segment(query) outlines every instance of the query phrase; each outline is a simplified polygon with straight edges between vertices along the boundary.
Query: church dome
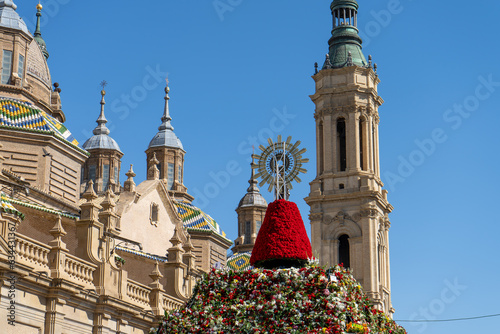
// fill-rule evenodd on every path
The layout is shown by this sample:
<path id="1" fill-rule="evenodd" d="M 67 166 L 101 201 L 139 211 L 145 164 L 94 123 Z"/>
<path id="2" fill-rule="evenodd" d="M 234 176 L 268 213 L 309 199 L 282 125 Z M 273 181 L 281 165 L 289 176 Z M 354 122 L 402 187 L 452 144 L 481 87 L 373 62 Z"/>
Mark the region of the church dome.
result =
<path id="1" fill-rule="evenodd" d="M 98 125 L 93 131 L 94 136 L 88 139 L 82 146 L 85 150 L 101 149 L 114 150 L 121 152 L 119 147 L 115 140 L 109 136 L 110 130 L 106 126 L 107 120 L 104 114 L 104 108 L 105 102 L 104 97 L 106 93 L 103 89 L 101 92 L 102 98 L 100 103 L 101 105 L 101 112 L 99 117 L 96 121 Z"/>
<path id="2" fill-rule="evenodd" d="M 165 89 L 165 102 L 164 113 L 161 119 L 162 123 L 158 129 L 158 133 L 153 137 L 147 149 L 157 147 L 164 147 L 184 149 L 179 138 L 175 135 L 173 126 L 171 124 L 172 117 L 171 119 L 169 112 L 169 106 L 168 102 L 170 98 L 168 94 L 169 92 L 169 88 L 168 85 Z"/>
<path id="3" fill-rule="evenodd" d="M 82 146 L 85 150 L 100 149 L 104 149 L 115 150 L 120 151 L 120 150 L 119 146 L 115 140 L 107 135 L 103 134 L 98 134 L 100 135 L 95 135 L 88 139 Z"/>
<path id="4" fill-rule="evenodd" d="M 148 148 L 159 147 L 167 147 L 178 148 L 183 149 L 182 143 L 172 130 L 173 130 L 173 126 L 172 129 L 167 129 L 161 130 L 154 136 L 149 145 Z"/>
<path id="5" fill-rule="evenodd" d="M 241 199 L 238 205 L 238 208 L 245 207 L 258 206 L 267 207 L 267 202 L 264 198 L 259 192 L 255 193 L 251 193 L 249 192 Z"/>
<path id="6" fill-rule="evenodd" d="M 13 29 L 20 30 L 29 35 L 28 29 L 25 23 L 20 17 L 16 11 L 17 6 L 10 0 L 0 0 L 0 26 Z"/>
<path id="7" fill-rule="evenodd" d="M 50 91 L 46 93 L 50 93 L 51 80 L 50 73 L 47 63 L 46 59 L 41 48 L 36 40 L 33 40 L 30 44 L 28 49 L 27 62 L 27 74 L 33 78 L 38 80 L 42 82 L 46 87 Z"/>

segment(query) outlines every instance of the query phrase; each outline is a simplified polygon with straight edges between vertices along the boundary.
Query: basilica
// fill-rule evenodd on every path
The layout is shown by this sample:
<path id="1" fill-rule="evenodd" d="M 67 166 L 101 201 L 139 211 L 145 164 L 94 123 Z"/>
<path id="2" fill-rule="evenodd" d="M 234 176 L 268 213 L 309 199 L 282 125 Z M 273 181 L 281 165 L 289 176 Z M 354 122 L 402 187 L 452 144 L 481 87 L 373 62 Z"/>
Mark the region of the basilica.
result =
<path id="1" fill-rule="evenodd" d="M 213 267 L 225 266 L 234 270 L 250 269 L 249 259 L 268 205 L 260 192 L 252 163 L 248 188 L 239 203 L 227 203 L 228 208 L 237 207 L 238 238 L 233 242 L 226 237 L 222 227 L 208 214 L 192 204 L 193 198 L 184 184 L 184 165 L 189 163 L 181 141 L 174 132 L 168 83 L 158 113 L 158 129 L 145 149 L 147 173 L 137 185 L 132 164 L 122 170 L 121 159 L 125 155 L 107 126 L 105 85 L 96 100 L 96 127 L 84 143 L 78 143 L 65 126 L 66 115 L 62 108 L 59 85 L 52 80 L 48 64 L 49 53 L 40 28 L 42 5 L 36 6 L 37 26 L 31 33 L 16 11 L 17 5 L 11 0 L 0 1 L 0 41 L 2 52 L 2 65 L 0 89 L 0 327 L 2 333 L 147 333 L 166 311 L 180 308 L 189 298 L 198 278 Z M 311 97 L 316 107 L 310 126 L 316 126 L 316 175 L 311 184 L 311 192 L 305 199 L 310 207 L 311 238 L 313 253 L 324 266 L 341 263 L 350 269 L 379 309 L 393 314 L 390 291 L 389 238 L 389 214 L 392 209 L 380 178 L 378 140 L 379 106 L 384 102 L 377 92 L 379 80 L 374 64 L 364 56 L 357 28 L 358 3 L 354 0 L 334 0 L 331 5 L 333 29 L 324 65 L 313 75 L 316 91 Z"/>

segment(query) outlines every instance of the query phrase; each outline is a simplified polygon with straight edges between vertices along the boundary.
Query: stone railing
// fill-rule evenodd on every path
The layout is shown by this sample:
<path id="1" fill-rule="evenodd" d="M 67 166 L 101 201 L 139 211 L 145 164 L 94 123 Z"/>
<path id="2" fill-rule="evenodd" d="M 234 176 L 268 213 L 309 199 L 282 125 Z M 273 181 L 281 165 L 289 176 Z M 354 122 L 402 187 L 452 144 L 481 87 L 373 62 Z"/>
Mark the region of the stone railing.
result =
<path id="1" fill-rule="evenodd" d="M 162 295 L 162 306 L 164 310 L 168 311 L 183 308 L 181 307 L 185 304 L 183 301 L 176 299 L 174 299 L 170 296 L 164 293 Z"/>
<path id="2" fill-rule="evenodd" d="M 93 274 L 96 269 L 96 266 L 90 263 L 69 254 L 66 254 L 64 266 L 64 272 L 72 278 L 86 286 L 93 286 Z"/>
<path id="3" fill-rule="evenodd" d="M 148 287 L 138 283 L 129 279 L 127 283 L 127 296 L 133 301 L 139 304 L 144 305 L 150 305 L 150 295 L 151 289 Z"/>
<path id="4" fill-rule="evenodd" d="M 36 271 L 45 271 L 49 272 L 48 259 L 48 255 L 50 251 L 49 247 L 26 236 L 18 235 L 16 238 L 16 261 L 30 266 L 34 266 Z"/>

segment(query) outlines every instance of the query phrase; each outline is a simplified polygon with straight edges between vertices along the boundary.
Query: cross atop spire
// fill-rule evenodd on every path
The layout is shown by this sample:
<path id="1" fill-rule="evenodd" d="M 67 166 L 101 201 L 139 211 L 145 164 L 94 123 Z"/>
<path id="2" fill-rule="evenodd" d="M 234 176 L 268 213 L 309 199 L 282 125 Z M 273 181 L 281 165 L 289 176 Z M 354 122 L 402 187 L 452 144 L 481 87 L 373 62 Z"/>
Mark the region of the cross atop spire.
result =
<path id="1" fill-rule="evenodd" d="M 104 134 L 105 135 L 109 135 L 110 131 L 109 130 L 106 126 L 107 120 L 104 113 L 104 109 L 105 101 L 104 96 L 106 95 L 106 91 L 104 89 L 107 84 L 108 83 L 104 80 L 103 80 L 100 85 L 102 86 L 101 95 L 102 96 L 100 104 L 101 106 L 101 110 L 100 115 L 96 122 L 98 123 L 98 126 L 93 130 L 93 134 L 96 135 Z"/>
<path id="2" fill-rule="evenodd" d="M 174 129 L 170 122 L 173 119 L 170 117 L 169 110 L 169 92 L 170 90 L 168 85 L 169 83 L 168 76 L 166 79 L 165 95 L 164 99 L 165 99 L 164 113 L 161 119 L 162 123 L 158 129 L 161 131 L 162 130 L 166 130 L 166 129 L 170 130 L 174 130 Z"/>
<path id="3" fill-rule="evenodd" d="M 258 181 L 256 180 L 255 175 L 255 168 L 259 167 L 255 164 L 253 155 L 252 154 L 251 171 L 251 176 L 249 181 L 248 181 L 250 185 L 248 189 L 247 188 L 247 192 L 252 193 L 259 192 L 259 188 L 257 186 Z"/>

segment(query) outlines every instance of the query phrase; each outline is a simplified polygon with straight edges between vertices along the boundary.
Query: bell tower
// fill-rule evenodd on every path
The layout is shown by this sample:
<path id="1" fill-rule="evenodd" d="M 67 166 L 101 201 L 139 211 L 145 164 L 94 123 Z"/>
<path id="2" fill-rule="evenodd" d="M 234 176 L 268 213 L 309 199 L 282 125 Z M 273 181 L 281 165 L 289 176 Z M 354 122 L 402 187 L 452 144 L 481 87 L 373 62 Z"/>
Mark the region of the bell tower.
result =
<path id="1" fill-rule="evenodd" d="M 170 115 L 169 104 L 170 99 L 169 94 L 170 90 L 168 86 L 168 79 L 165 89 L 165 98 L 164 111 L 158 131 L 151 141 L 146 151 L 148 172 L 154 164 L 159 171 L 159 179 L 163 180 L 170 194 L 177 199 L 184 201 L 191 202 L 194 198 L 187 193 L 187 187 L 183 184 L 184 174 L 184 158 L 186 153 L 180 140 L 174 132 L 174 128 L 171 123 L 172 119 Z M 155 175 L 148 173 L 148 180 L 155 179 Z"/>
<path id="2" fill-rule="evenodd" d="M 251 176 L 248 182 L 250 185 L 247 190 L 247 192 L 240 201 L 236 210 L 238 217 L 238 237 L 235 241 L 232 249 L 233 253 L 251 252 L 261 226 L 264 219 L 268 204 L 264 198 L 260 193 L 258 186 L 257 187 L 258 182 L 255 177 L 255 164 L 252 157 L 251 170 Z"/>
<path id="3" fill-rule="evenodd" d="M 387 201 L 387 191 L 382 189 L 383 185 L 380 176 L 378 129 L 379 119 L 379 107 L 383 102 L 376 89 L 380 81 L 376 71 L 376 65 L 372 65 L 371 56 L 367 62 L 362 52 L 362 41 L 358 34 L 357 23 L 358 3 L 354 0 L 334 0 L 331 5 L 333 20 L 332 36 L 329 41 L 329 53 L 321 70 L 316 69 L 313 78 L 315 82 L 315 94 L 310 97 L 315 104 L 317 166 L 316 177 L 311 183 L 310 195 L 305 199 L 310 208 L 311 234 L 313 254 L 320 259 L 320 265 L 333 265 L 341 263 L 350 269 L 356 279 L 364 288 L 368 295 L 379 308 L 388 314 L 393 314 L 390 287 L 389 241 L 389 214 L 393 208 Z"/>

